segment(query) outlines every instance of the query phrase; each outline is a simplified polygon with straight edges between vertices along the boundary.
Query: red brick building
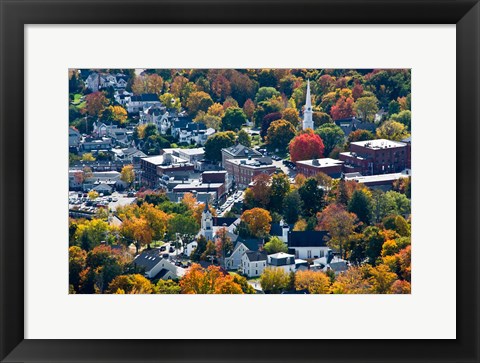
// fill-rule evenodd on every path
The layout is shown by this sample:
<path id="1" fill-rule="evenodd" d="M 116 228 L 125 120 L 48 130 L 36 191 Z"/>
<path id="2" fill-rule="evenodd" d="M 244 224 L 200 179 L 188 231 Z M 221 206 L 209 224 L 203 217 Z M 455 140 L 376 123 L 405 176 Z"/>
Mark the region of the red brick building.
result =
<path id="1" fill-rule="evenodd" d="M 296 162 L 297 172 L 306 176 L 306 177 L 310 177 L 315 175 L 321 172 L 333 178 L 339 178 L 342 174 L 344 162 L 339 160 L 328 158 L 323 158 L 321 159 L 305 160 Z"/>
<path id="2" fill-rule="evenodd" d="M 359 172 L 363 175 L 374 175 L 400 172 L 405 169 L 410 167 L 409 159 L 410 155 L 408 144 L 403 142 L 392 141 L 384 139 L 373 140 L 354 142 L 350 143 L 350 151 L 341 153 L 340 152 L 339 159 L 344 162 L 344 173 Z"/>
<path id="3" fill-rule="evenodd" d="M 236 183 L 236 184 L 239 189 L 243 189 L 247 188 L 249 184 L 253 181 L 254 177 L 260 174 L 265 173 L 270 175 L 274 173 L 276 170 L 275 164 L 274 166 L 270 157 L 262 157 L 261 158 L 247 159 L 230 159 L 226 160 L 224 166 L 232 181 Z"/>

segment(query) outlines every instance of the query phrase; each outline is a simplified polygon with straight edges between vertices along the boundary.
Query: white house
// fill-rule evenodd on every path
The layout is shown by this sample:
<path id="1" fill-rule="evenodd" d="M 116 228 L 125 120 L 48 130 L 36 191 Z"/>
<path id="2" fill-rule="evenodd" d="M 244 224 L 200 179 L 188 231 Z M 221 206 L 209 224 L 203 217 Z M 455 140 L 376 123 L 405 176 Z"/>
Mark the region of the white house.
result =
<path id="1" fill-rule="evenodd" d="M 326 256 L 328 249 L 327 243 L 330 239 L 327 231 L 289 231 L 288 234 L 288 252 L 294 254 L 295 258 L 306 259 L 312 259 Z"/>
<path id="2" fill-rule="evenodd" d="M 198 245 L 198 244 L 197 240 L 194 240 L 192 241 L 186 245 L 185 252 L 186 256 L 190 257 L 192 253 Z"/>
<path id="3" fill-rule="evenodd" d="M 337 275 L 347 270 L 349 266 L 348 262 L 336 256 L 333 256 L 331 249 L 326 256 L 314 260 L 312 268 L 314 270 L 319 270 L 325 272 L 331 270 Z"/>
<path id="4" fill-rule="evenodd" d="M 158 96 L 155 94 L 142 94 L 140 95 L 134 95 L 128 98 L 126 104 L 127 111 L 130 113 L 137 113 L 144 109 L 154 105 L 160 105 L 161 103 Z"/>
<path id="5" fill-rule="evenodd" d="M 237 270 L 242 264 L 242 258 L 244 254 L 248 251 L 249 251 L 248 247 L 241 242 L 237 242 L 231 254 L 225 258 L 225 266 L 227 270 Z"/>
<path id="6" fill-rule="evenodd" d="M 296 271 L 296 265 L 295 256 L 290 254 L 288 254 L 281 252 L 279 252 L 274 254 L 268 255 L 268 265 L 272 267 L 280 268 L 287 272 Z"/>
<path id="7" fill-rule="evenodd" d="M 145 277 L 152 279 L 159 278 L 166 280 L 169 279 L 177 279 L 181 277 L 186 273 L 185 269 L 177 266 L 167 259 L 162 257 L 162 252 L 158 249 L 154 249 L 145 251 L 135 257 L 134 262 L 135 266 L 145 269 Z"/>
<path id="8" fill-rule="evenodd" d="M 265 251 L 246 251 L 242 257 L 242 270 L 243 274 L 249 277 L 256 277 L 261 275 L 267 266 L 267 261 L 268 257 Z"/>

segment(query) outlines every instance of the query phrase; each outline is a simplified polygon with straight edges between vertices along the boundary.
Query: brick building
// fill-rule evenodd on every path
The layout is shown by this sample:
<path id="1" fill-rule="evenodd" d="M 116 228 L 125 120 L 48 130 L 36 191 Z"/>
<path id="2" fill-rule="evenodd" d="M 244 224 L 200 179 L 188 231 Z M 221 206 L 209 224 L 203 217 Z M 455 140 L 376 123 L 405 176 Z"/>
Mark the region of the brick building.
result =
<path id="1" fill-rule="evenodd" d="M 221 150 L 222 156 L 222 165 L 225 167 L 226 160 L 233 159 L 241 159 L 255 157 L 261 157 L 262 155 L 261 153 L 253 149 L 248 147 L 241 144 L 238 144 Z"/>
<path id="2" fill-rule="evenodd" d="M 310 177 L 322 172 L 329 176 L 333 178 L 339 178 L 342 174 L 344 162 L 339 160 L 328 158 L 323 158 L 321 159 L 317 159 L 298 161 L 296 163 L 297 170 L 299 174 L 303 174 L 307 177 Z"/>
<path id="3" fill-rule="evenodd" d="M 407 143 L 382 139 L 372 140 L 354 142 L 351 143 L 349 152 L 340 153 L 339 159 L 344 162 L 344 173 L 358 172 L 364 175 L 374 175 L 400 172 L 405 169 L 410 167 L 409 162 L 409 148 Z"/>
<path id="4" fill-rule="evenodd" d="M 159 179 L 162 175 L 171 175 L 177 172 L 188 172 L 194 170 L 194 165 L 182 158 L 177 157 L 168 153 L 164 153 L 166 154 L 144 158 L 142 158 L 140 166 L 141 170 L 141 178 L 142 184 L 151 188 L 158 187 Z"/>
<path id="5" fill-rule="evenodd" d="M 264 173 L 271 175 L 276 171 L 276 167 L 273 164 L 271 158 L 267 157 L 260 157 L 262 158 L 232 159 L 226 160 L 224 166 L 232 181 L 235 182 L 239 189 L 245 189 L 253 180 L 255 176 Z"/>

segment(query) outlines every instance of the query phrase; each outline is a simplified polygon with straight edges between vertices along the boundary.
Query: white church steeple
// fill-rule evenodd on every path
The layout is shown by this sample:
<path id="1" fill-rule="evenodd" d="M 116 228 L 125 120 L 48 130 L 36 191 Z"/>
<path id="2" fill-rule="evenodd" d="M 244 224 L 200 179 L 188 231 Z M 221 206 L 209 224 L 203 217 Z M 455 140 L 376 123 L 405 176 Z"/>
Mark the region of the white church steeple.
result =
<path id="1" fill-rule="evenodd" d="M 304 131 L 308 128 L 314 129 L 313 118 L 313 114 L 311 102 L 311 99 L 310 84 L 308 79 L 307 81 L 306 102 L 304 111 L 302 127 Z"/>
<path id="2" fill-rule="evenodd" d="M 208 206 L 208 200 L 205 205 L 204 211 L 202 212 L 201 227 L 201 233 L 207 240 L 211 240 L 213 237 L 213 218 Z"/>

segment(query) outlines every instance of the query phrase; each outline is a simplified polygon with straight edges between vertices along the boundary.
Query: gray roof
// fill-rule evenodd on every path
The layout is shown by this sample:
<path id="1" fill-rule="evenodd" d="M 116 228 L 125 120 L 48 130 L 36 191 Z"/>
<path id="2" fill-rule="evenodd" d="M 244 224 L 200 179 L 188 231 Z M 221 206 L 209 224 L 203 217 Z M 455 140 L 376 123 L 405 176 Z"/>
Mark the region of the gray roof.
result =
<path id="1" fill-rule="evenodd" d="M 288 236 L 288 248 L 301 247 L 323 247 L 327 246 L 326 242 L 330 239 L 327 231 L 289 231 Z"/>
<path id="2" fill-rule="evenodd" d="M 225 149 L 222 149 L 231 155 L 235 157 L 256 156 L 261 156 L 263 155 L 259 152 L 253 149 L 248 147 L 241 144 L 238 144 Z"/>
<path id="3" fill-rule="evenodd" d="M 249 261 L 252 262 L 263 261 L 267 261 L 267 253 L 264 251 L 246 251 L 245 254 Z"/>
<path id="4" fill-rule="evenodd" d="M 162 259 L 161 255 L 162 253 L 159 249 L 155 249 L 153 250 L 149 250 L 145 251 L 138 255 L 137 256 L 134 260 L 134 264 L 138 266 L 146 268 L 145 269 L 145 271 L 149 271 L 159 263 Z"/>

